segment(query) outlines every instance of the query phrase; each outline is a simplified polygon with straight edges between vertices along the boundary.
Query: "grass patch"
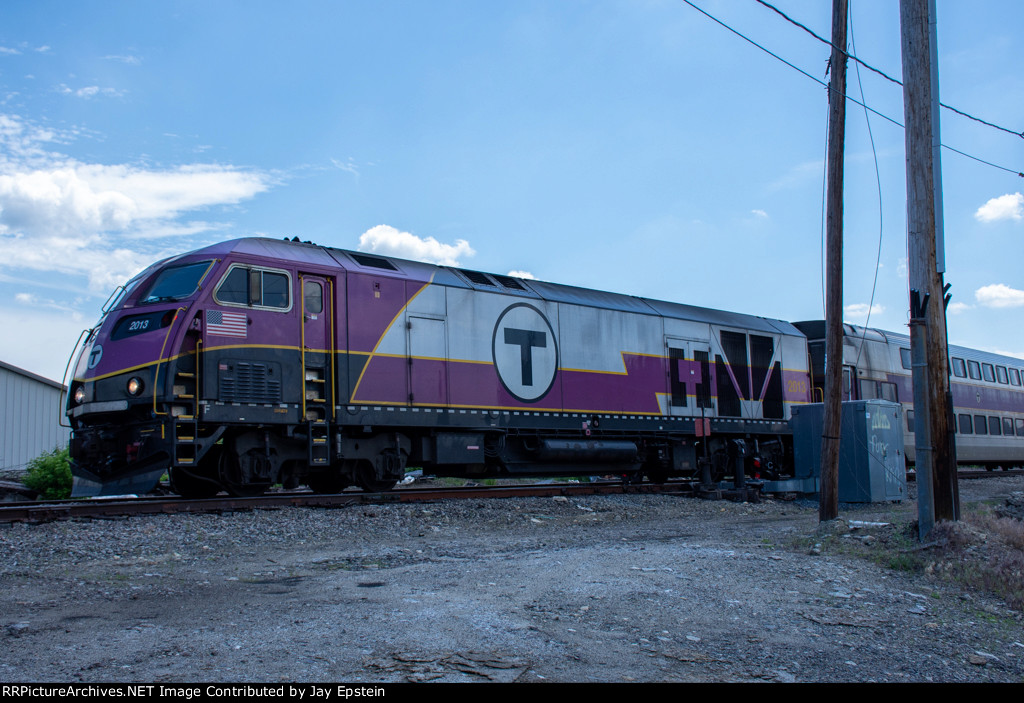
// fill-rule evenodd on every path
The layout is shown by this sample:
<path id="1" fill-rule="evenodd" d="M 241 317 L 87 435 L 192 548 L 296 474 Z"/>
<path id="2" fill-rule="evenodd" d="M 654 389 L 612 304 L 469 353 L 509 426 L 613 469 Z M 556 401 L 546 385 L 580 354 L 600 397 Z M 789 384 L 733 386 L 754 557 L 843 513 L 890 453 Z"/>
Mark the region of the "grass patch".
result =
<path id="1" fill-rule="evenodd" d="M 957 583 L 965 587 L 989 592 L 999 597 L 1016 610 L 1024 612 L 1024 522 L 1010 518 L 998 517 L 987 510 L 965 516 L 960 522 L 942 522 L 937 524 L 930 538 L 937 546 L 929 564 L 924 568 L 927 574 Z"/>
<path id="2" fill-rule="evenodd" d="M 24 479 L 25 485 L 36 492 L 44 499 L 65 499 L 70 497 L 72 489 L 72 477 L 69 458 L 69 451 L 67 447 L 46 452 L 28 463 L 28 472 Z"/>
<path id="3" fill-rule="evenodd" d="M 982 505 L 956 522 L 943 521 L 936 524 L 926 543 L 918 541 L 916 521 L 899 523 L 851 532 L 841 527 L 824 534 L 800 538 L 793 543 L 795 548 L 815 552 L 850 555 L 869 560 L 885 568 L 908 574 L 917 574 L 942 582 L 954 584 L 968 591 L 983 592 L 998 597 L 1015 610 L 1024 612 L 1024 523 L 1012 518 L 996 516 L 989 505 Z"/>

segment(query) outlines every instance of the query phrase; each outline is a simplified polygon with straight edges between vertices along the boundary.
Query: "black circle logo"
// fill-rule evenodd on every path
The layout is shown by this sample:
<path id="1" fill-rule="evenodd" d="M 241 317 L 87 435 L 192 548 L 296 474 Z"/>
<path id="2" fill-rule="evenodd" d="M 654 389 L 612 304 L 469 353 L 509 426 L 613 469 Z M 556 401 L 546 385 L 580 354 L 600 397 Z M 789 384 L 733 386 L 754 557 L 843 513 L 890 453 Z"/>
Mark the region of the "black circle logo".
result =
<path id="1" fill-rule="evenodd" d="M 496 323 L 492 338 L 492 355 L 499 379 L 506 390 L 516 399 L 526 403 L 533 403 L 546 396 L 553 386 L 558 367 L 558 352 L 555 334 L 551 325 L 543 313 L 533 306 L 525 303 L 516 303 L 503 310 Z"/>

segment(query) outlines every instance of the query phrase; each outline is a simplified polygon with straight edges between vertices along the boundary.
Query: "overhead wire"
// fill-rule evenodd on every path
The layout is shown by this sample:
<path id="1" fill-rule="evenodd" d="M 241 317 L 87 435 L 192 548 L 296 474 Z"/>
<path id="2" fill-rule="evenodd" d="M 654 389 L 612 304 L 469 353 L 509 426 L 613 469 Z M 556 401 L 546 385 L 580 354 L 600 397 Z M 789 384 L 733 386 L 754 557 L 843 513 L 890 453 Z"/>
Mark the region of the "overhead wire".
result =
<path id="1" fill-rule="evenodd" d="M 883 200 L 877 151 L 871 126 L 869 113 L 865 110 L 864 112 L 868 133 L 873 155 L 878 195 L 879 221 L 879 229 L 877 255 L 871 294 L 864 326 L 864 331 L 854 366 L 858 366 L 865 344 L 877 288 L 883 237 Z M 863 85 L 860 73 L 860 63 L 854 62 L 855 70 L 862 102 L 866 102 Z M 850 38 L 853 51 L 856 52 L 853 18 L 853 13 L 849 12 L 849 18 Z"/>
<path id="2" fill-rule="evenodd" d="M 689 0 L 681 0 L 683 2 L 718 24 L 764 52 L 822 86 L 828 89 L 828 84 L 775 53 L 707 12 Z M 1024 178 L 1024 173 L 1019 170 L 1002 166 L 951 147 L 945 144 L 941 144 L 942 147 L 970 159 L 989 166 Z M 860 106 L 866 110 L 905 130 L 905 124 L 873 108 L 848 94 L 843 94 L 844 98 Z"/>
<path id="3" fill-rule="evenodd" d="M 853 54 L 847 52 L 842 48 L 834 46 L 831 41 L 822 37 L 798 21 L 790 17 L 783 11 L 765 0 L 755 0 L 759 3 L 778 14 L 787 21 L 803 30 L 821 42 L 841 52 L 857 65 L 861 65 L 895 84 L 902 86 L 902 81 L 892 77 L 857 57 L 855 46 Z M 1018 137 L 1024 138 L 1024 131 L 1018 132 L 980 118 L 944 103 L 940 102 L 940 106 L 969 119 Z"/>

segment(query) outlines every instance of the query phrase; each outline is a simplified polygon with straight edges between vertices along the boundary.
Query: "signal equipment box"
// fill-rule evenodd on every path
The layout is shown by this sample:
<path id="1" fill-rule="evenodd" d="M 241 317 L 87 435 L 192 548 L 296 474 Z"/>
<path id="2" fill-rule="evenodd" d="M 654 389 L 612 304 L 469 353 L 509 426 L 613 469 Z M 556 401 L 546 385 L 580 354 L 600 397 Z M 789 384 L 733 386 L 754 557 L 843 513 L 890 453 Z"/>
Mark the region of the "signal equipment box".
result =
<path id="1" fill-rule="evenodd" d="M 840 445 L 838 498 L 840 502 L 860 503 L 902 501 L 906 495 L 906 476 L 902 405 L 881 399 L 842 402 Z M 803 487 L 802 492 L 817 492 L 820 486 L 822 437 L 824 406 L 819 403 L 793 407 L 792 422 L 794 437 L 795 482 L 799 481 Z"/>

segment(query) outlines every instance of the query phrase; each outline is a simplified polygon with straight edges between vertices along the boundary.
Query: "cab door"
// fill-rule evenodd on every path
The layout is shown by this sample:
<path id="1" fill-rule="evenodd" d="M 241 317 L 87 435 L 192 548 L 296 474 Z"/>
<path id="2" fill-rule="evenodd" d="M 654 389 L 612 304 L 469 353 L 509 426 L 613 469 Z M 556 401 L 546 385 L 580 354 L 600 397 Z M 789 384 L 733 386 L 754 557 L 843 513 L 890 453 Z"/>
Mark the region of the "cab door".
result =
<path id="1" fill-rule="evenodd" d="M 306 421 L 321 422 L 333 419 L 335 406 L 334 387 L 336 352 L 334 338 L 334 278 L 299 272 L 299 295 L 301 315 L 301 362 L 304 386 L 302 416 Z"/>

